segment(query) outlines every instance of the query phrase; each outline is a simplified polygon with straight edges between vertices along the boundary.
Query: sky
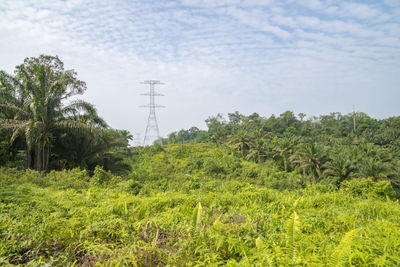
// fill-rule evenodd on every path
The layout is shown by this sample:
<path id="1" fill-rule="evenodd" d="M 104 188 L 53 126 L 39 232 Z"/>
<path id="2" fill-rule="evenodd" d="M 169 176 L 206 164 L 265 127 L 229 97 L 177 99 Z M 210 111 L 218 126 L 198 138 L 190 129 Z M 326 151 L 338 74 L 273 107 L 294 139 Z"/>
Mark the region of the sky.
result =
<path id="1" fill-rule="evenodd" d="M 337 112 L 346 114 L 356 109 L 377 118 L 383 118 L 400 115 L 400 0 L 363 1 L 337 0 L 159 0 L 0 0 L 0 69 L 10 72 L 27 57 L 37 56 L 41 54 L 58 55 L 68 69 L 76 69 L 79 78 L 87 83 L 88 90 L 80 97 L 94 104 L 102 117 L 114 128 L 128 130 L 143 137 L 147 123 L 148 109 L 138 107 L 148 103 L 148 98 L 139 94 L 147 92 L 148 86 L 139 83 L 145 80 L 159 80 L 166 83 L 155 88 L 165 96 L 155 98 L 157 103 L 167 107 L 156 111 L 161 135 L 165 136 L 170 132 L 193 126 L 205 129 L 205 119 L 218 113 L 225 114 L 237 111 L 246 115 L 256 112 L 265 117 L 280 114 L 287 110 L 312 116 Z"/>

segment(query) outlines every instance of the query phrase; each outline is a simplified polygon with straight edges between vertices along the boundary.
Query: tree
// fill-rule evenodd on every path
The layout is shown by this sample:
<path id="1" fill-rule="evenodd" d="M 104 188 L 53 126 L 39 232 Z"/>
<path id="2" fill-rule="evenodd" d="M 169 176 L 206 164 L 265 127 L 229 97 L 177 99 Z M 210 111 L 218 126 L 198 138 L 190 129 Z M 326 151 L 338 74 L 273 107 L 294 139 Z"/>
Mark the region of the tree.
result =
<path id="1" fill-rule="evenodd" d="M 235 133 L 235 135 L 230 136 L 229 141 L 228 139 L 228 144 L 235 146 L 233 147 L 238 147 L 242 153 L 242 156 L 245 157 L 250 145 L 250 138 L 247 132 L 243 130 L 239 130 L 239 131 Z"/>
<path id="2" fill-rule="evenodd" d="M 392 173 L 393 169 L 390 163 L 382 161 L 380 158 L 371 157 L 367 157 L 369 158 L 364 159 L 361 165 L 361 167 L 358 173 L 360 176 L 367 177 L 371 177 L 375 180 L 388 178 L 387 177 Z"/>
<path id="3" fill-rule="evenodd" d="M 55 137 L 54 150 L 55 154 L 51 163 L 51 167 L 55 169 L 72 168 L 79 167 L 92 172 L 97 165 L 101 165 L 105 170 L 110 171 L 116 174 L 122 174 L 125 172 L 130 170 L 130 166 L 125 161 L 131 153 L 129 147 L 129 140 L 133 140 L 129 132 L 125 130 L 105 129 L 96 129 L 94 136 L 76 133 L 72 134 L 67 134 L 63 131 L 55 131 Z"/>
<path id="4" fill-rule="evenodd" d="M 13 144 L 19 135 L 23 135 L 25 140 L 26 162 L 26 166 L 28 169 L 31 165 L 31 153 L 36 134 L 34 122 L 34 115 L 30 110 L 30 104 L 28 96 L 28 93 L 31 88 L 31 83 L 25 83 L 13 76 L 8 74 L 4 71 L 0 71 L 0 116 L 2 128 L 6 130 L 12 130 L 10 134 L 10 140 L 9 144 Z"/>
<path id="5" fill-rule="evenodd" d="M 291 161 L 299 166 L 303 170 L 303 174 L 306 175 L 307 173 L 311 176 L 311 180 L 314 185 L 317 181 L 321 178 L 324 167 L 325 162 L 327 161 L 327 157 L 323 146 L 319 144 L 312 143 L 310 144 L 303 144 L 298 146 L 296 151 L 294 155 L 290 157 Z"/>
<path id="6" fill-rule="evenodd" d="M 298 116 L 300 119 L 302 123 L 303 121 L 306 116 L 306 114 L 304 113 L 299 113 Z"/>
<path id="7" fill-rule="evenodd" d="M 362 177 L 370 177 L 375 180 L 382 179 L 389 179 L 393 183 L 398 184 L 398 170 L 395 168 L 398 166 L 395 161 L 393 155 L 386 150 L 378 146 L 368 143 L 359 145 L 358 153 L 359 163 L 357 170 L 357 174 Z"/>
<path id="8" fill-rule="evenodd" d="M 259 163 L 264 162 L 268 152 L 269 148 L 268 144 L 266 139 L 261 138 L 257 138 L 252 140 L 251 140 L 249 144 L 249 152 L 246 158 L 248 159 L 252 159 L 256 162 Z"/>
<path id="9" fill-rule="evenodd" d="M 273 141 L 274 146 L 273 150 L 275 153 L 274 157 L 280 159 L 282 163 L 284 171 L 288 171 L 289 157 L 293 154 L 296 143 L 296 139 L 292 136 L 285 136 L 287 137 L 279 138 L 281 139 L 275 138 Z"/>
<path id="10" fill-rule="evenodd" d="M 356 165 L 357 161 L 352 152 L 348 148 L 341 146 L 333 148 L 329 156 L 329 161 L 325 165 L 324 175 L 328 176 L 332 176 L 338 178 L 337 182 L 339 183 L 352 177 L 357 169 Z"/>
<path id="11" fill-rule="evenodd" d="M 57 57 L 41 55 L 37 58 L 26 58 L 24 63 L 16 67 L 15 76 L 2 74 L 1 81 L 3 94 L 0 101 L 1 107 L 8 106 L 12 107 L 2 112 L 3 126 L 12 130 L 14 139 L 21 134 L 25 136 L 26 144 L 27 168 L 32 167 L 30 157 L 33 150 L 33 169 L 47 171 L 55 130 L 60 130 L 71 133 L 92 134 L 94 127 L 106 127 L 106 123 L 99 117 L 94 106 L 87 102 L 80 100 L 75 100 L 65 104 L 66 100 L 73 96 L 83 93 L 86 88 L 85 83 L 77 79 L 77 73 L 73 70 L 65 70 L 62 61 Z"/>
<path id="12" fill-rule="evenodd" d="M 222 130 L 224 125 L 225 125 L 225 121 L 221 113 L 216 116 L 209 117 L 206 121 L 205 121 L 208 128 L 208 133 L 210 137 L 211 140 L 213 140 L 218 143 L 219 141 L 220 143 L 221 139 L 225 137 L 225 136 Z"/>
<path id="13" fill-rule="evenodd" d="M 232 124 L 240 124 L 242 120 L 243 115 L 242 115 L 237 111 L 233 112 L 235 113 L 228 113 L 229 123 Z"/>

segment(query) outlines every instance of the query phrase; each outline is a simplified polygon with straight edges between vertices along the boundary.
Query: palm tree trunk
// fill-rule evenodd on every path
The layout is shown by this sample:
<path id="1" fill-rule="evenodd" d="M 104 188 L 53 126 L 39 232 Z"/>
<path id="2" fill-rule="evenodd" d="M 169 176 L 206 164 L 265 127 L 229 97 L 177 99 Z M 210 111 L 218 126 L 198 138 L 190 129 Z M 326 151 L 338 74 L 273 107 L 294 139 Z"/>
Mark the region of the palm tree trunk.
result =
<path id="1" fill-rule="evenodd" d="M 41 143 L 40 141 L 36 144 L 35 153 L 35 158 L 34 163 L 36 172 L 37 171 L 41 171 L 42 164 L 41 162 L 42 154 L 41 156 L 42 152 L 41 154 L 42 146 L 41 148 Z"/>
<path id="2" fill-rule="evenodd" d="M 31 167 L 32 159 L 31 150 L 27 145 L 26 150 L 26 169 L 30 169 Z"/>
<path id="3" fill-rule="evenodd" d="M 287 171 L 287 161 L 286 156 L 283 156 L 284 169 L 286 173 Z"/>
<path id="4" fill-rule="evenodd" d="M 316 175 L 315 171 L 313 171 L 311 172 L 312 178 L 312 182 L 315 186 L 316 182 L 316 178 L 317 174 Z"/>
<path id="5" fill-rule="evenodd" d="M 48 166 L 50 154 L 50 145 L 47 145 L 45 149 L 44 164 L 44 168 L 43 168 L 45 172 L 48 172 Z"/>
<path id="6" fill-rule="evenodd" d="M 41 157 L 42 155 L 41 164 L 42 162 L 41 170 L 45 170 L 45 166 L 43 165 L 45 165 L 45 161 L 46 147 L 47 146 L 43 145 L 41 153 L 42 154 Z"/>

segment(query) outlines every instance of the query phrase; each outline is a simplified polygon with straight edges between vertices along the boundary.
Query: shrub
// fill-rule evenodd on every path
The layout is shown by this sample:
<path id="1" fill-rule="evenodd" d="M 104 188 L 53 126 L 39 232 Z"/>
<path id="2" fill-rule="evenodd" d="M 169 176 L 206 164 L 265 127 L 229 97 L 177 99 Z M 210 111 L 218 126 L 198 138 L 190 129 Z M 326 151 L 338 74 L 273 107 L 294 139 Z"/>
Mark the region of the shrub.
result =
<path id="1" fill-rule="evenodd" d="M 134 180 L 130 180 L 129 183 L 128 191 L 134 195 L 140 194 L 139 193 L 143 186 L 139 182 Z"/>
<path id="2" fill-rule="evenodd" d="M 186 175 L 187 182 L 185 183 L 188 190 L 195 190 L 200 188 L 200 179 L 199 177 L 200 173 L 198 173 L 194 175 Z"/>
<path id="3" fill-rule="evenodd" d="M 286 189 L 299 189 L 303 187 L 304 183 L 302 176 L 294 172 L 287 172 L 275 170 L 271 170 L 267 176 L 264 176 L 264 185 L 268 187 L 281 190 Z"/>
<path id="4" fill-rule="evenodd" d="M 105 171 L 101 166 L 97 165 L 95 168 L 93 178 L 92 176 L 91 183 L 98 186 L 100 186 L 109 183 L 112 179 L 113 177 L 111 173 Z"/>
<path id="5" fill-rule="evenodd" d="M 226 174 L 226 170 L 223 165 L 218 162 L 214 159 L 207 159 L 204 164 L 205 165 L 204 168 L 206 173 L 210 175 L 221 174 Z"/>
<path id="6" fill-rule="evenodd" d="M 375 182 L 370 178 L 362 178 L 360 179 L 356 179 L 345 181 L 341 183 L 341 188 L 344 192 L 348 192 L 354 196 L 358 196 L 367 198 L 370 197 L 384 198 L 388 197 L 393 198 L 395 197 L 395 192 L 389 181 L 381 181 Z"/>
<path id="7" fill-rule="evenodd" d="M 87 188 L 88 184 L 90 180 L 90 176 L 87 174 L 86 170 L 80 170 L 79 168 L 75 168 L 71 170 L 55 171 L 54 170 L 50 172 L 42 179 L 46 182 L 59 189 L 66 189 L 70 188 L 77 189 Z"/>

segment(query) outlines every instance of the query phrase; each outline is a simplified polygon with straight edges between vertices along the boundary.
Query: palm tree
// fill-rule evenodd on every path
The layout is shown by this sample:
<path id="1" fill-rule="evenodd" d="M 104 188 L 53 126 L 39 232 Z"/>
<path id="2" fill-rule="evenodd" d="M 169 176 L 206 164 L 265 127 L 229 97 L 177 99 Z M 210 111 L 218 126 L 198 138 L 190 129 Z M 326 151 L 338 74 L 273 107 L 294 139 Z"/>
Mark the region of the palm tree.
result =
<path id="1" fill-rule="evenodd" d="M 266 140 L 261 138 L 260 138 L 250 141 L 249 146 L 249 152 L 246 158 L 249 159 L 254 159 L 255 162 L 260 163 L 264 161 L 268 151 L 268 144 Z"/>
<path id="2" fill-rule="evenodd" d="M 96 129 L 94 136 L 81 135 L 77 134 L 72 135 L 58 130 L 54 133 L 56 138 L 54 146 L 55 157 L 53 157 L 52 166 L 56 168 L 70 168 L 79 167 L 92 172 L 97 165 L 101 165 L 105 170 L 109 170 L 116 174 L 120 174 L 131 168 L 125 163 L 125 159 L 129 157 L 131 151 L 127 148 L 129 140 L 133 139 L 128 131 L 111 129 Z"/>
<path id="3" fill-rule="evenodd" d="M 358 173 L 359 176 L 367 177 L 371 177 L 375 180 L 382 179 L 386 179 L 395 172 L 395 170 L 394 165 L 389 162 L 384 162 L 381 158 L 375 157 L 366 157 L 361 163 Z"/>
<path id="4" fill-rule="evenodd" d="M 288 171 L 289 157 L 293 154 L 295 145 L 296 145 L 296 141 L 295 138 L 291 137 L 284 137 L 280 139 L 275 139 L 274 144 L 275 142 L 275 148 L 274 146 L 273 150 L 278 153 L 275 154 L 275 158 L 280 158 L 284 169 L 284 171 Z"/>
<path id="5" fill-rule="evenodd" d="M 336 177 L 340 180 L 336 182 L 340 183 L 343 181 L 352 177 L 357 169 L 356 164 L 356 158 L 352 156 L 353 153 L 342 146 L 340 146 L 335 148 L 331 151 L 329 161 L 325 165 L 324 175 Z"/>
<path id="6" fill-rule="evenodd" d="M 14 142 L 18 136 L 22 135 L 25 137 L 26 153 L 26 167 L 31 168 L 31 153 L 34 141 L 37 133 L 33 119 L 33 114 L 30 110 L 30 105 L 27 93 L 30 89 L 31 83 L 23 83 L 15 77 L 3 71 L 0 71 L 0 109 L 1 107 L 0 117 L 3 127 L 6 128 L 12 129 L 10 143 Z"/>
<path id="7" fill-rule="evenodd" d="M 27 145 L 27 168 L 31 167 L 30 160 L 30 151 L 34 149 L 34 169 L 47 171 L 50 154 L 53 141 L 53 133 L 56 129 L 68 132 L 74 133 L 91 134 L 95 126 L 105 127 L 106 123 L 99 117 L 93 105 L 81 100 L 75 100 L 64 106 L 65 100 L 72 96 L 83 92 L 86 87 L 84 82 L 78 80 L 74 71 L 70 70 L 64 71 L 63 64 L 57 57 L 43 56 L 43 55 L 38 58 L 29 58 L 25 60 L 25 63 L 17 67 L 16 73 L 15 77 L 3 75 L 2 82 L 2 91 L 5 97 L 1 96 L 0 106 L 6 106 L 11 104 L 12 111 L 3 112 L 4 127 L 11 128 L 13 131 L 12 139 L 24 134 Z M 11 89 L 14 84 L 14 91 Z M 11 77 L 13 82 L 9 82 Z"/>
<path id="8" fill-rule="evenodd" d="M 289 158 L 294 164 L 298 164 L 303 171 L 303 175 L 306 177 L 307 171 L 311 177 L 312 183 L 316 184 L 317 180 L 321 178 L 325 163 L 327 159 L 326 154 L 324 148 L 320 145 L 313 143 L 309 144 L 299 145 L 294 155 Z"/>
<path id="9" fill-rule="evenodd" d="M 235 146 L 233 147 L 238 147 L 242 153 L 242 156 L 245 157 L 247 151 L 248 151 L 250 144 L 250 138 L 248 133 L 244 130 L 240 130 L 236 132 L 235 135 L 230 136 L 229 141 L 228 139 L 228 144 Z"/>
<path id="10" fill-rule="evenodd" d="M 357 151 L 358 161 L 358 176 L 369 177 L 376 179 L 397 179 L 398 175 L 397 176 L 396 165 L 397 165 L 392 154 L 387 150 L 379 146 L 377 146 L 371 143 L 362 143 Z"/>

